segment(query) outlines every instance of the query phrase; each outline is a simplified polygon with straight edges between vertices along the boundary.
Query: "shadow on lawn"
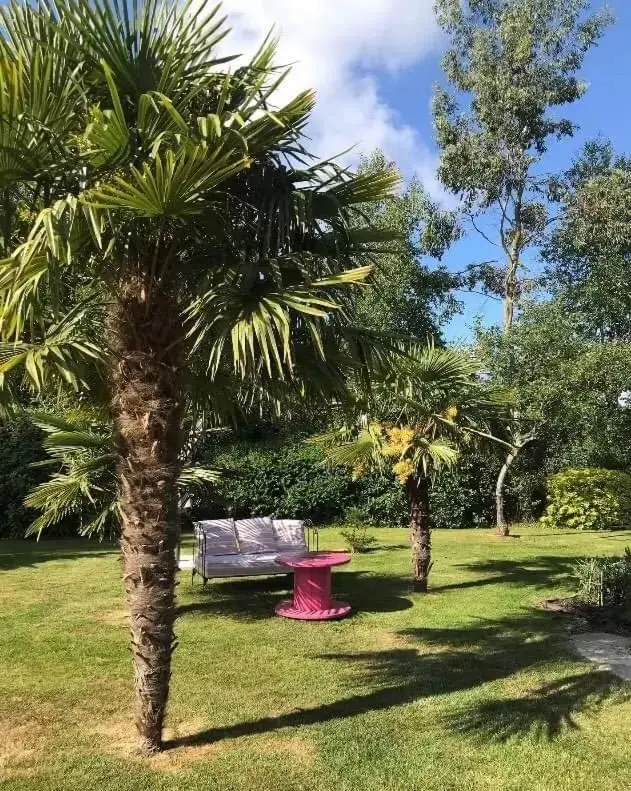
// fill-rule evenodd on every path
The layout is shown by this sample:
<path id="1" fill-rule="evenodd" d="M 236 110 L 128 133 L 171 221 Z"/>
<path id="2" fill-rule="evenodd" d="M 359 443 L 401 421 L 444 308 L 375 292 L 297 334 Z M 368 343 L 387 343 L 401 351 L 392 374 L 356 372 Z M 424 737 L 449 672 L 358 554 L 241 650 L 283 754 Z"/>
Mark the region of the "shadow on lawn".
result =
<path id="1" fill-rule="evenodd" d="M 364 687 L 367 691 L 310 709 L 295 709 L 284 714 L 214 728 L 172 740 L 166 747 L 188 746 L 354 717 L 368 712 L 385 710 L 439 696 L 475 689 L 484 684 L 508 678 L 516 673 L 532 671 L 562 662 L 564 652 L 553 619 L 546 613 L 528 611 L 522 615 L 495 621 L 479 621 L 467 627 L 456 629 L 415 629 L 399 633 L 410 646 L 384 651 L 324 655 L 331 662 L 343 662 L 345 670 L 351 667 L 349 685 L 354 689 Z M 595 711 L 606 703 L 617 703 L 630 699 L 629 686 L 606 672 L 588 671 L 573 674 L 531 689 L 522 697 L 505 697 L 470 704 L 444 717 L 445 725 L 454 731 L 468 733 L 483 739 L 505 740 L 511 737 L 530 734 L 554 740 L 564 729 L 577 729 L 576 715 Z"/>
<path id="2" fill-rule="evenodd" d="M 410 544 L 398 543 L 400 544 L 379 544 L 374 547 L 374 552 L 402 550 L 410 550 Z"/>
<path id="3" fill-rule="evenodd" d="M 432 586 L 431 590 L 435 592 L 449 590 L 473 588 L 496 584 L 514 584 L 535 589 L 543 589 L 556 586 L 569 576 L 578 558 L 565 556 L 539 556 L 531 559 L 510 560 L 491 559 L 468 564 L 457 564 L 455 568 L 481 574 L 491 574 L 492 576 L 443 585 Z"/>
<path id="4" fill-rule="evenodd" d="M 0 570 L 9 571 L 15 569 L 27 567 L 34 567 L 52 561 L 81 559 L 118 554 L 118 549 L 116 545 L 73 539 L 36 542 L 35 540 L 14 540 L 0 540 Z"/>
<path id="5" fill-rule="evenodd" d="M 280 593 L 286 591 L 289 598 L 293 583 L 293 575 L 255 579 L 233 579 L 223 582 L 210 582 L 206 588 L 198 587 L 193 590 L 197 600 L 177 608 L 178 617 L 192 613 L 229 616 L 242 620 L 268 619 L 273 614 L 274 608 L 281 598 Z M 412 607 L 413 603 L 404 596 L 411 594 L 411 583 L 400 576 L 350 571 L 333 572 L 333 592 L 335 597 L 352 603 L 355 613 L 400 611 Z"/>

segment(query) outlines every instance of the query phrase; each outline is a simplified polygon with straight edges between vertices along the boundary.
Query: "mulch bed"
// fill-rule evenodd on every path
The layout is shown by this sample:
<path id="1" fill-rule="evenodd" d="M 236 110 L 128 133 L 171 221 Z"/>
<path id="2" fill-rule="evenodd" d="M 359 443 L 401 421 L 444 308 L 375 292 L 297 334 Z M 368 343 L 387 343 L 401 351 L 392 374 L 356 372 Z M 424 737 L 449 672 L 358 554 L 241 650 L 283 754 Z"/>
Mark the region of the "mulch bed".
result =
<path id="1" fill-rule="evenodd" d="M 569 627 L 570 631 L 592 631 L 607 632 L 626 635 L 631 635 L 631 614 L 629 610 L 611 607 L 602 608 L 586 604 L 575 597 L 568 598 L 546 599 L 539 602 L 539 606 L 546 610 L 572 619 Z"/>

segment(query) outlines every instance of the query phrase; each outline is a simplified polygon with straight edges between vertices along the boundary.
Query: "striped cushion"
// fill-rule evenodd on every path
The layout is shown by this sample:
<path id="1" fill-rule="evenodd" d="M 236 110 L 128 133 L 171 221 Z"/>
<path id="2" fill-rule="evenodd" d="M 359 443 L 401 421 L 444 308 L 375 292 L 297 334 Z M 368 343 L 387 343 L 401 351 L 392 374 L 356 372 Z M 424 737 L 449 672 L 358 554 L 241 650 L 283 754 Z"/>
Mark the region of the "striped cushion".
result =
<path id="1" fill-rule="evenodd" d="M 233 519 L 219 519 L 217 520 L 209 520 L 196 523 L 198 529 L 205 537 L 205 551 L 206 555 L 227 555 L 238 554 L 239 549 Z M 201 550 L 202 535 L 199 536 Z"/>
<path id="2" fill-rule="evenodd" d="M 237 520 L 235 524 L 237 534 L 240 553 L 245 554 L 265 552 L 272 552 L 277 550 L 277 546 L 272 528 L 272 520 L 268 517 L 254 517 L 249 519 Z"/>
<path id="3" fill-rule="evenodd" d="M 304 524 L 301 520 L 291 519 L 273 519 L 272 525 L 277 547 L 281 550 L 301 549 L 306 551 L 307 548 L 305 538 Z"/>

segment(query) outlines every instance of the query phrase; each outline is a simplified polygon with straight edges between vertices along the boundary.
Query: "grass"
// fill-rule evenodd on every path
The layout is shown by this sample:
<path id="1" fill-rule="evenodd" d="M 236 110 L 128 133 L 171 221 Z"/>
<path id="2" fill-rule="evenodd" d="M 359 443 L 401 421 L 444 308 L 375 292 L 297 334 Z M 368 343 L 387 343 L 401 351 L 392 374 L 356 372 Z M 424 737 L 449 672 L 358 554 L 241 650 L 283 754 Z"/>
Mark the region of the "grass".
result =
<path id="1" fill-rule="evenodd" d="M 226 581 L 204 590 L 183 573 L 167 733 L 169 750 L 154 759 L 134 757 L 130 689 L 131 675 L 118 557 L 113 549 L 85 542 L 0 542 L 0 787 L 5 791 L 92 791 L 196 790 L 335 791 L 564 790 L 611 791 L 627 787 L 631 773 L 631 698 L 628 685 L 570 655 L 566 643 L 566 622 L 534 606 L 541 597 L 568 594 L 568 573 L 575 558 L 590 554 L 621 554 L 631 535 L 553 533 L 535 527 L 519 529 L 520 539 L 499 541 L 483 531 L 437 532 L 431 594 L 411 594 L 407 579 L 409 557 L 404 530 L 378 530 L 379 549 L 334 572 L 334 590 L 357 606 L 356 615 L 340 622 L 312 624 L 272 617 L 273 606 L 283 594 L 284 578 Z M 322 531 L 325 547 L 343 547 L 338 530 Z"/>

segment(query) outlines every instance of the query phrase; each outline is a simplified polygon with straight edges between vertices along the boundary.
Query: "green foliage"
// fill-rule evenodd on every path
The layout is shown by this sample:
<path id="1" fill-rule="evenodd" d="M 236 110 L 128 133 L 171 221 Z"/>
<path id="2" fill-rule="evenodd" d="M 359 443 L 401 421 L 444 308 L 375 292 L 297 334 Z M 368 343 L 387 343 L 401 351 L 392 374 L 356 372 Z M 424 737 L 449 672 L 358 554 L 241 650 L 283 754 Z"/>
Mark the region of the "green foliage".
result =
<path id="1" fill-rule="evenodd" d="M 579 530 L 592 530 L 625 529 L 631 527 L 631 475 L 620 471 L 594 468 L 570 469 L 551 476 L 548 480 L 548 504 L 545 514 L 540 521 L 544 526 L 554 528 L 573 528 Z"/>
<path id="2" fill-rule="evenodd" d="M 353 409 L 342 426 L 312 439 L 326 448 L 326 457 L 330 464 L 349 467 L 356 478 L 361 478 L 369 469 L 380 473 L 393 472 L 403 485 L 413 476 L 430 478 L 452 468 L 457 464 L 458 448 L 455 441 L 485 433 L 488 416 L 498 414 L 500 406 L 478 381 L 479 365 L 471 356 L 453 349 L 444 349 L 430 345 L 416 345 L 396 362 L 381 380 L 375 378 L 370 394 L 356 399 Z"/>
<path id="3" fill-rule="evenodd" d="M 40 513 L 26 530 L 26 535 L 50 534 L 52 528 L 99 539 L 110 539 L 118 534 L 120 518 L 120 487 L 116 475 L 115 442 L 111 425 L 101 411 L 86 408 L 72 410 L 61 415 L 50 412 L 37 412 L 32 415 L 33 422 L 45 435 L 43 443 L 48 459 L 37 464 L 53 471 L 29 492 L 24 499 L 25 505 Z M 182 502 L 195 492 L 202 492 L 218 483 L 220 473 L 216 470 L 198 466 L 183 465 L 178 480 L 178 493 Z"/>
<path id="4" fill-rule="evenodd" d="M 508 3 L 504 0 L 467 0 L 463 3 L 452 0 L 436 0 L 439 23 L 452 40 L 443 62 L 446 78 L 457 94 L 470 94 L 473 100 L 460 110 L 457 97 L 442 89 L 437 89 L 434 106 L 437 140 L 442 152 L 439 172 L 441 179 L 449 189 L 464 196 L 470 203 L 488 207 L 500 200 L 518 198 L 520 214 L 526 208 L 521 220 L 528 236 L 536 236 L 541 229 L 540 203 L 524 203 L 523 191 L 531 166 L 545 153 L 549 139 L 571 135 L 574 127 L 571 122 L 550 113 L 550 109 L 572 103 L 583 95 L 587 86 L 575 76 L 588 50 L 598 41 L 611 17 L 606 12 L 584 17 L 589 4 L 586 0 L 518 0 Z"/>
<path id="5" fill-rule="evenodd" d="M 24 504 L 24 500 L 32 487 L 46 477 L 46 471 L 30 466 L 47 458 L 43 446 L 43 434 L 25 414 L 11 419 L 0 426 L 0 537 L 23 537 L 33 518 L 33 513 Z"/>
<path id="6" fill-rule="evenodd" d="M 241 516 L 273 514 L 308 518 L 315 522 L 348 519 L 354 513 L 357 524 L 392 527 L 409 524 L 409 509 L 404 488 L 389 474 L 372 471 L 355 480 L 347 467 L 323 466 L 324 452 L 318 445 L 306 444 L 298 438 L 267 440 L 234 442 L 224 447 L 206 447 L 197 458 L 201 462 L 221 467 L 225 473 L 216 487 L 192 494 L 193 511 L 196 516 L 213 517 L 225 514 Z M 456 529 L 487 526 L 492 521 L 494 507 L 493 486 L 500 463 L 495 454 L 466 448 L 457 467 L 436 477 L 430 491 L 433 526 L 444 529 Z M 531 515 L 538 505 L 530 502 L 531 488 L 523 492 L 509 488 L 508 495 L 509 508 L 514 515 Z M 536 485 L 541 487 L 542 481 L 537 477 Z M 527 473 L 522 480 L 531 481 Z"/>
<path id="7" fill-rule="evenodd" d="M 498 387 L 512 385 L 516 404 L 523 424 L 536 430 L 537 441 L 525 448 L 520 457 L 525 459 L 524 467 L 516 464 L 514 473 L 529 470 L 533 491 L 541 487 L 535 478 L 573 467 L 631 468 L 631 410 L 621 407 L 619 400 L 621 393 L 628 390 L 631 361 L 631 344 L 620 340 L 605 342 L 597 337 L 580 312 L 569 309 L 565 299 L 558 297 L 543 303 L 528 304 L 508 334 L 496 329 L 480 330 L 477 335 L 477 351 Z M 623 310 L 619 314 L 619 327 L 626 321 Z"/>
<path id="8" fill-rule="evenodd" d="M 119 362 L 115 349 L 119 318 L 107 323 L 110 332 L 103 333 L 105 312 L 115 313 L 116 298 L 129 292 L 145 303 L 145 316 L 162 314 L 167 298 L 176 336 L 164 344 L 181 351 L 175 381 L 187 382 L 184 395 L 204 414 L 220 412 L 215 385 L 219 373 L 237 372 L 240 380 L 232 406 L 262 393 L 261 400 L 276 403 L 279 391 L 304 394 L 304 380 L 317 381 L 320 392 L 343 391 L 347 366 L 369 361 L 371 344 L 351 324 L 354 290 L 369 277 L 385 236 L 362 221 L 364 208 L 397 190 L 398 174 L 385 170 L 353 175 L 333 161 L 318 162 L 305 150 L 303 133 L 314 104 L 314 93 L 305 90 L 284 104 L 278 89 L 287 72 L 275 63 L 276 41 L 268 37 L 250 61 L 230 70 L 216 45 L 229 33 L 224 19 L 210 2 L 154 0 L 131 4 L 110 0 L 68 0 L 62 3 L 14 3 L 0 5 L 3 33 L 0 42 L 0 183 L 3 199 L 0 251 L 0 394 L 12 397 L 10 375 L 21 371 L 34 389 L 60 383 L 83 392 Z"/>
<path id="9" fill-rule="evenodd" d="M 340 533 L 351 551 L 361 553 L 369 551 L 376 543 L 376 538 L 368 532 L 368 529 L 365 523 L 365 514 L 362 508 L 354 507 L 347 510 L 345 516 L 345 520 L 347 527 L 341 530 Z"/>
<path id="10" fill-rule="evenodd" d="M 206 458 L 225 472 L 215 491 L 192 495 L 194 513 L 199 516 L 215 516 L 226 513 L 239 517 L 254 515 L 276 515 L 284 517 L 296 517 L 320 522 L 340 518 L 351 502 L 353 484 L 349 476 L 340 471 L 329 470 L 322 466 L 323 453 L 317 448 L 300 442 L 283 443 L 236 444 L 216 451 Z"/>
<path id="11" fill-rule="evenodd" d="M 598 607 L 621 607 L 628 606 L 631 602 L 631 550 L 627 547 L 623 558 L 609 557 L 592 557 L 577 562 L 574 568 L 574 578 L 578 597 L 587 604 Z"/>
<path id="12" fill-rule="evenodd" d="M 340 531 L 340 533 L 345 540 L 349 549 L 354 552 L 363 553 L 369 551 L 376 543 L 376 538 L 369 534 L 367 526 L 352 525 Z"/>
<path id="13" fill-rule="evenodd" d="M 629 340 L 631 336 L 631 280 L 628 263 L 631 252 L 631 158 L 616 154 L 610 143 L 598 140 L 587 143 L 580 155 L 555 186 L 562 209 L 561 218 L 543 252 L 547 265 L 547 286 L 568 311 L 576 315 L 586 335 L 599 340 Z"/>
<path id="14" fill-rule="evenodd" d="M 366 523 L 377 526 L 393 526 L 408 524 L 408 506 L 404 488 L 394 481 L 391 475 L 382 474 L 377 471 L 372 471 L 363 476 L 354 483 L 354 503 L 361 508 Z"/>
<path id="15" fill-rule="evenodd" d="M 434 204 L 420 182 L 412 180 L 403 191 L 380 202 L 365 207 L 366 216 L 374 227 L 398 237 L 393 252 L 383 253 L 377 262 L 373 279 L 374 287 L 357 292 L 357 313 L 361 325 L 377 330 L 424 338 L 439 336 L 441 327 L 461 308 L 451 292 L 458 284 L 458 278 L 441 265 L 430 266 L 427 258 L 441 259 L 446 250 L 459 234 L 455 212 L 441 210 Z M 359 171 L 368 173 L 379 172 L 395 165 L 387 162 L 382 152 L 376 151 L 371 157 L 361 160 Z"/>
<path id="16" fill-rule="evenodd" d="M 492 523 L 494 516 L 494 494 L 495 480 L 500 463 L 494 455 L 475 450 L 469 449 L 462 454 L 457 467 L 453 470 L 446 472 L 434 481 L 430 492 L 431 512 L 434 527 L 443 529 L 485 527 Z"/>
<path id="17" fill-rule="evenodd" d="M 83 536 L 97 537 L 102 539 L 115 537 L 118 526 L 118 485 L 115 474 L 115 459 L 111 428 L 99 413 L 85 409 L 72 411 L 62 416 L 51 413 L 34 413 L 34 422 L 45 434 L 44 447 L 49 458 L 43 465 L 52 470 L 48 478 L 28 493 L 24 503 L 40 513 L 28 528 L 27 535 L 41 535 L 53 526 L 64 525 Z"/>

